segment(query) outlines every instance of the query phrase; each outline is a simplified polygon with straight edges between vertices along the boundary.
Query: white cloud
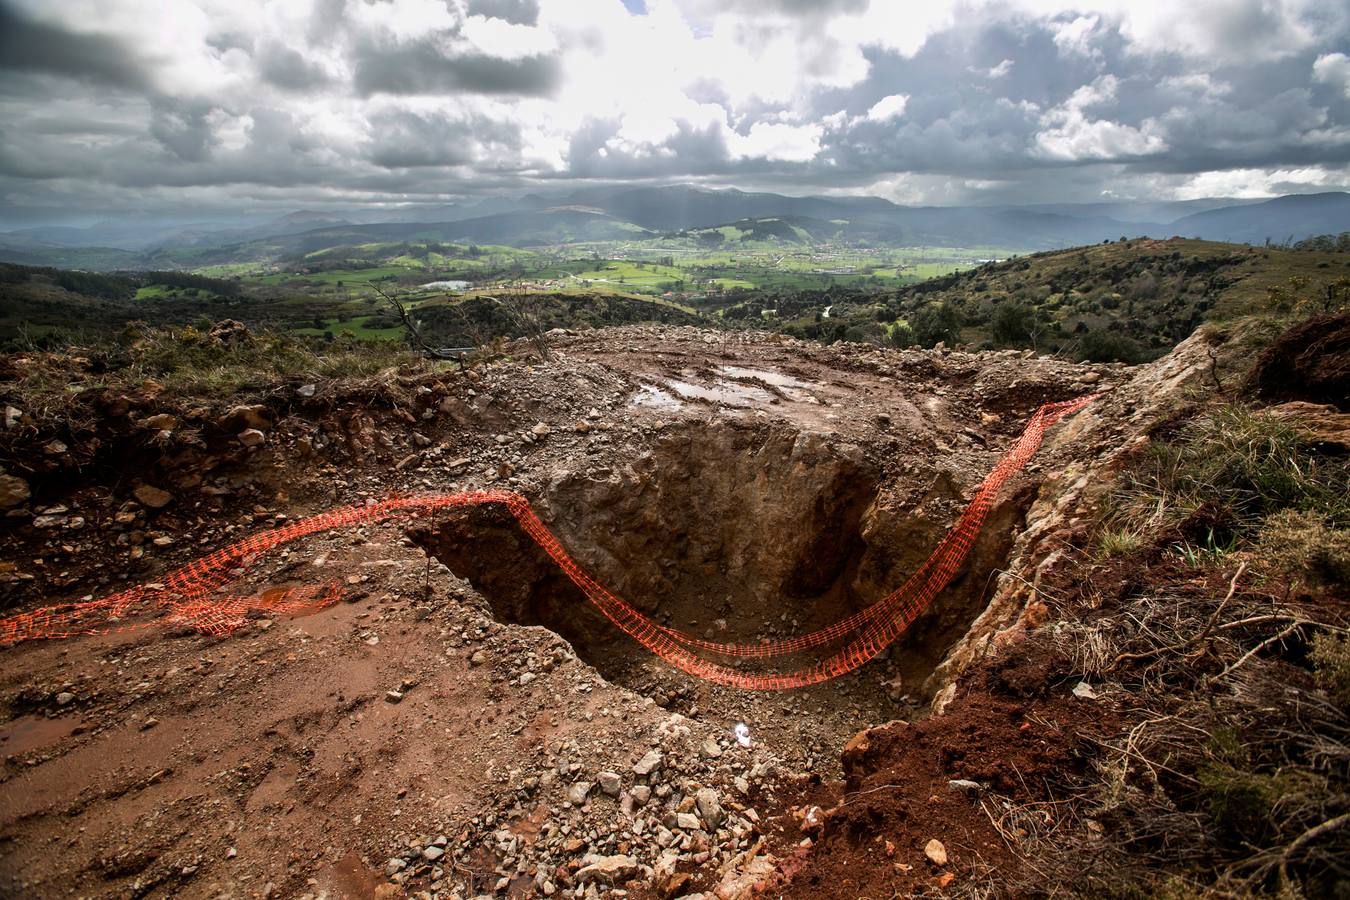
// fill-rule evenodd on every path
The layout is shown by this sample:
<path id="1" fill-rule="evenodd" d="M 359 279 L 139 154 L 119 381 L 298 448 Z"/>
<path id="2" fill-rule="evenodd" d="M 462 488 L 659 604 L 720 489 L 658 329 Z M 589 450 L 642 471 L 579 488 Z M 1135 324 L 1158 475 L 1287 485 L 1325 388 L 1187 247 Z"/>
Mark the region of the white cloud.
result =
<path id="1" fill-rule="evenodd" d="M 1293 192 L 1344 187 L 1347 172 L 1317 166 L 1269 170 L 1245 168 L 1201 173 L 1190 177 L 1175 189 L 1175 197 L 1182 200 L 1218 197 L 1249 198 L 1267 198 Z"/>
<path id="2" fill-rule="evenodd" d="M 819 125 L 792 125 L 784 123 L 757 122 L 744 137 L 733 132 L 728 137 L 728 146 L 734 158 L 758 158 L 788 162 L 808 162 L 821 150 L 820 140 L 823 130 Z"/>
<path id="3" fill-rule="evenodd" d="M 1096 52 L 1093 46 L 1094 36 L 1102 20 L 1097 16 L 1080 16 L 1071 20 L 1053 23 L 1054 42 L 1061 52 L 1087 56 L 1091 56 Z"/>
<path id="4" fill-rule="evenodd" d="M 1321 55 L 1315 61 L 1313 67 L 1313 76 L 1316 81 L 1338 87 L 1346 97 L 1350 99 L 1350 58 L 1343 53 L 1337 52 Z"/>
<path id="5" fill-rule="evenodd" d="M 898 118 L 903 115 L 910 96 L 906 94 L 894 94 L 883 98 L 876 103 L 867 111 L 866 118 L 870 121 L 883 121 Z"/>
<path id="6" fill-rule="evenodd" d="M 1113 76 L 1107 75 L 1079 88 L 1064 104 L 1046 112 L 1041 120 L 1045 128 L 1036 135 L 1036 145 L 1041 155 L 1048 159 L 1066 161 L 1103 160 L 1151 155 L 1164 151 L 1168 145 L 1155 130 L 1155 123 L 1147 120 L 1139 128 L 1104 119 L 1090 119 L 1086 111 L 1114 99 L 1118 88 L 1118 80 Z"/>

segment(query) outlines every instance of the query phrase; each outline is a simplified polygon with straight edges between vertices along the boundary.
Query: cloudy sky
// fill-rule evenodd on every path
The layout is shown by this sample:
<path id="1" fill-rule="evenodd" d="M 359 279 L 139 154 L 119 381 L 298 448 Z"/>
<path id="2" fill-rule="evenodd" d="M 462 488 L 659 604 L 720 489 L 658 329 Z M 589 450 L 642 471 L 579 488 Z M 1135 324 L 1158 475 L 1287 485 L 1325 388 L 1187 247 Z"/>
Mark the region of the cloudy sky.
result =
<path id="1" fill-rule="evenodd" d="M 40 220 L 60 212 L 269 210 L 439 203 L 464 197 L 612 182 L 689 182 L 793 193 L 872 193 L 900 202 L 945 204 L 1262 196 L 1350 188 L 1350 6 L 1336 0 L 1081 0 L 1013 0 L 996 4 L 885 0 L 36 0 L 0 0 L 0 218 Z"/>

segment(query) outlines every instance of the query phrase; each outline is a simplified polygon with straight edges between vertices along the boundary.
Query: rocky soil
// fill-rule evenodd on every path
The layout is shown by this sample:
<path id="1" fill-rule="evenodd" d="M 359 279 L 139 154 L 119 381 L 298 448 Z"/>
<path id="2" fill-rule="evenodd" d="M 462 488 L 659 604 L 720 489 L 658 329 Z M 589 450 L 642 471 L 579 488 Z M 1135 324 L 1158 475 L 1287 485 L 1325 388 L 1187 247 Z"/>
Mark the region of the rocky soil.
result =
<path id="1" fill-rule="evenodd" d="M 0 650 L 0 889 L 14 896 L 359 897 L 749 897 L 758 886 L 783 896 L 860 896 L 837 873 L 856 865 L 863 817 L 832 813 L 843 789 L 877 789 L 865 729 L 899 720 L 923 736 L 904 786 L 910 828 L 872 841 L 869 862 L 917 890 L 956 890 L 1021 866 L 982 810 L 988 791 L 1018 791 L 1007 766 L 961 763 L 952 746 L 1010 740 L 1029 771 L 1073 757 L 1073 705 L 1042 709 L 1033 730 L 1014 699 L 989 700 L 1006 725 L 961 730 L 962 674 L 1036 621 L 1029 584 L 1079 522 L 1093 484 L 1178 396 L 1202 389 L 1212 361 L 1201 337 L 1150 367 L 1084 366 L 1019 352 L 892 351 L 663 326 L 550 335 L 546 361 L 522 342 L 488 363 L 372 383 L 286 383 L 224 405 L 156 390 L 81 393 L 82 415 L 54 422 L 8 397 L 0 584 L 9 611 L 137 584 L 256 530 L 339 505 L 404 494 L 507 485 L 528 495 L 577 558 L 605 583 L 666 623 L 721 640 L 752 640 L 826 625 L 888 592 L 924 559 L 1038 404 L 1105 390 L 1094 407 L 1058 428 L 1028 470 L 1008 486 L 962 576 L 884 657 L 833 683 L 785 694 L 749 694 L 705 685 L 646 655 L 567 589 L 508 521 L 483 510 L 319 535 L 258 560 L 230 590 L 244 595 L 337 580 L 344 601 L 306 617 L 254 619 L 228 639 L 156 630 L 24 644 Z M 32 355 L 5 360 L 5 370 L 64 366 L 73 385 L 89 375 L 83 362 Z M 933 703 L 954 716 L 925 720 Z"/>

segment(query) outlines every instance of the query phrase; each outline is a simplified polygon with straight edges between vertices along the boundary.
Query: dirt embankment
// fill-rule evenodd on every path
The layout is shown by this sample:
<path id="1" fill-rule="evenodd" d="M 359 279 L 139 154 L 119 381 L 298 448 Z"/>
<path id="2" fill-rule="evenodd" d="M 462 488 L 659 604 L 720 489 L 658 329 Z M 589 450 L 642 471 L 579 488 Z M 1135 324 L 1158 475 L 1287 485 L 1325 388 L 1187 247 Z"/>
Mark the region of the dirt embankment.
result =
<path id="1" fill-rule="evenodd" d="M 1021 613 L 1007 560 L 1044 558 L 1043 543 L 1073 518 L 1059 502 L 1081 474 L 1142 428 L 1151 398 L 1194 381 L 1189 373 L 1074 364 L 1017 353 L 900 352 L 650 326 L 553 337 L 550 361 L 519 355 L 477 366 L 355 384 L 289 384 L 239 403 L 211 405 L 153 390 L 87 398 L 88 421 L 57 436 L 11 399 L 26 456 L 5 461 L 12 483 L 2 535 L 4 604 L 15 610 L 140 583 L 253 530 L 337 505 L 402 494 L 504 486 L 526 493 L 576 557 L 602 581 L 663 623 L 723 642 L 798 634 L 856 611 L 898 585 L 923 561 L 1038 404 L 1116 388 L 1088 428 L 1069 423 L 1001 496 L 959 577 L 898 644 L 854 674 L 805 691 L 759 695 L 708 686 L 646 655 L 593 611 L 507 520 L 482 510 L 323 534 L 259 559 L 230 590 L 244 594 L 336 580 L 345 602 L 304 618 L 257 618 L 231 638 L 152 630 L 8 647 L 1 679 L 0 879 L 17 895 L 172 896 L 592 896 L 628 883 L 631 896 L 740 895 L 765 878 L 800 873 L 784 890 L 817 897 L 831 870 L 820 861 L 862 840 L 868 822 L 910 823 L 865 851 L 911 868 L 912 887 L 947 876 L 996 878 L 1009 859 L 977 798 L 947 784 L 952 778 L 1004 787 L 1074 759 L 1073 721 L 1059 698 L 1039 705 L 992 690 L 979 715 L 923 720 L 932 699 L 949 700 L 956 674 Z M 858 732 L 896 719 L 915 723 L 854 745 L 840 769 L 839 750 Z M 832 807 L 841 775 L 852 798 L 821 826 L 807 810 Z M 950 863 L 939 865 L 922 851 L 930 837 L 943 841 Z M 878 747 L 910 748 L 879 763 Z"/>

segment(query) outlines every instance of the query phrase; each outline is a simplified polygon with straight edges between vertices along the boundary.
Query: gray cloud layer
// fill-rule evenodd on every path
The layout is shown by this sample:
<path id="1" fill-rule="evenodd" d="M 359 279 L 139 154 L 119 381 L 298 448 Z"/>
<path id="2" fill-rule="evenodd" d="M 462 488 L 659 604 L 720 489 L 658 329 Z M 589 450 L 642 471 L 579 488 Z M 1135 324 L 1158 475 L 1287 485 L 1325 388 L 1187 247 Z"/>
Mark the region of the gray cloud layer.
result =
<path id="1" fill-rule="evenodd" d="M 669 33 L 692 52 L 716 39 L 705 67 L 670 76 L 668 58 L 627 55 L 641 20 L 600 6 L 568 16 L 534 0 L 474 0 L 410 4 L 406 17 L 380 5 L 318 0 L 301 21 L 272 21 L 246 10 L 194 37 L 167 33 L 143 46 L 119 28 L 116 8 L 100 21 L 75 22 L 38 3 L 0 2 L 0 206 L 16 211 L 196 204 L 211 208 L 443 201 L 450 197 L 583 179 L 703 181 L 806 192 L 870 189 L 904 201 L 979 202 L 1170 197 L 1346 188 L 1350 183 L 1350 18 L 1336 3 L 1207 0 L 1175 28 L 1153 28 L 1137 15 L 956 6 L 915 41 L 912 54 L 881 38 L 850 40 L 834 27 L 871 14 L 867 0 L 751 0 L 733 5 L 685 2 Z M 778 40 L 788 52 L 756 57 Z"/>

